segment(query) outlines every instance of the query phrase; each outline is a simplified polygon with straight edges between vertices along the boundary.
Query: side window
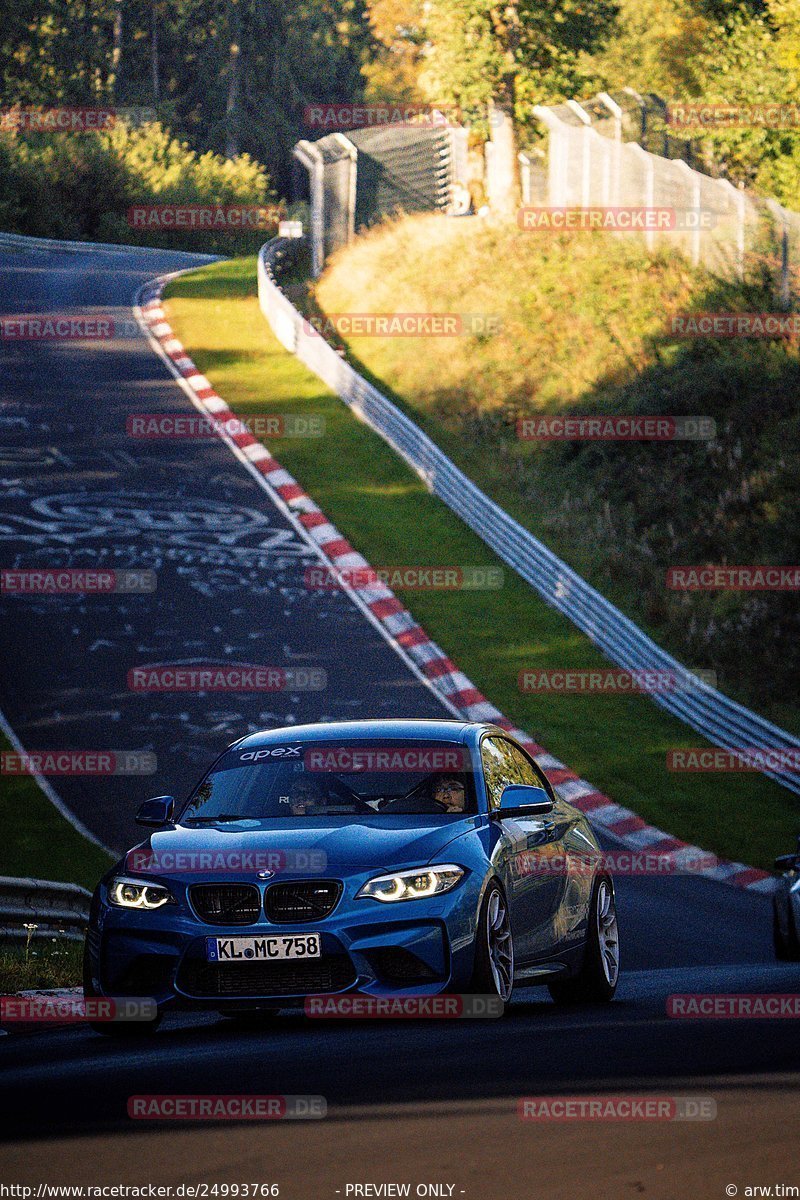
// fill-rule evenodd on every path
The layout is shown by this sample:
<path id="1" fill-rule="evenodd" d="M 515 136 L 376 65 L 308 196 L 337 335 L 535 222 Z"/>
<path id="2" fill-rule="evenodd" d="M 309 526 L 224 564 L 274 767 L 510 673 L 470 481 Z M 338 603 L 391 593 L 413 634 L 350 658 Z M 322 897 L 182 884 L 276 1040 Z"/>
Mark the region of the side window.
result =
<path id="1" fill-rule="evenodd" d="M 487 786 L 490 810 L 498 809 L 503 789 L 510 784 L 525 784 L 544 788 L 553 799 L 553 793 L 551 787 L 542 773 L 519 748 L 504 738 L 490 736 L 484 739 L 481 745 L 481 755 Z"/>
<path id="2" fill-rule="evenodd" d="M 490 811 L 498 808 L 503 789 L 509 784 L 530 782 L 524 777 L 515 747 L 505 739 L 491 736 L 484 739 L 481 745 L 481 755 L 487 787 Z M 530 769 L 526 761 L 525 766 Z"/>
<path id="3" fill-rule="evenodd" d="M 540 768 L 534 763 L 516 746 L 509 743 L 514 760 L 523 776 L 516 782 L 520 782 L 543 788 L 555 800 L 553 790 Z"/>

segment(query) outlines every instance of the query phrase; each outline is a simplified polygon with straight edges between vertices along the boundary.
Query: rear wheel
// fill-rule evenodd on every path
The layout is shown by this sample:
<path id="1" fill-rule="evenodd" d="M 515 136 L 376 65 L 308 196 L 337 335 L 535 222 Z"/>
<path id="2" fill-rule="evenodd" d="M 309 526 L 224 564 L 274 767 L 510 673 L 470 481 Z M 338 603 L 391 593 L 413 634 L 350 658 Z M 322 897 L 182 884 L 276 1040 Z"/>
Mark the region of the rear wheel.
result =
<path id="1" fill-rule="evenodd" d="M 619 973 L 619 935 L 613 884 L 609 876 L 601 876 L 595 883 L 590 904 L 589 925 L 583 963 L 579 974 L 572 979 L 553 982 L 547 986 L 554 1001 L 560 1004 L 581 1004 L 606 1003 L 613 999 L 617 985 Z"/>
<path id="2" fill-rule="evenodd" d="M 145 1021 L 106 1021 L 100 1022 L 90 1021 L 86 1023 L 96 1033 L 113 1038 L 130 1038 L 145 1037 L 155 1032 L 161 1021 L 162 1017 L 160 1012 L 153 1020 Z M 83 983 L 84 999 L 91 999 L 98 998 L 98 994 L 92 982 L 88 953 L 88 946 L 85 944 L 83 960 Z"/>
<path id="3" fill-rule="evenodd" d="M 789 935 L 788 940 L 781 931 L 777 909 L 774 905 L 773 910 L 773 940 L 776 958 L 781 962 L 800 961 L 800 941 L 792 925 L 791 912 L 788 913 L 789 929 Z"/>
<path id="4" fill-rule="evenodd" d="M 474 994 L 497 996 L 505 1003 L 510 999 L 513 988 L 514 960 L 514 949 L 507 901 L 499 885 L 494 881 L 488 885 L 479 914 L 476 933 L 475 965 L 469 991 Z"/>

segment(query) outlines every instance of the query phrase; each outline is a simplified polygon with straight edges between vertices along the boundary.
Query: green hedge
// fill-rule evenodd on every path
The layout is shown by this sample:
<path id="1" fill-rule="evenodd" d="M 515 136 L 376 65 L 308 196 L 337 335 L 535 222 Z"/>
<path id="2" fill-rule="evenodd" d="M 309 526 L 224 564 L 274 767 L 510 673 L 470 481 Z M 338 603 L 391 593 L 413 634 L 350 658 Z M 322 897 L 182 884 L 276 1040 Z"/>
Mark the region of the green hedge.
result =
<path id="1" fill-rule="evenodd" d="M 0 229 L 35 236 L 130 243 L 233 255 L 254 252 L 276 229 L 278 207 L 265 168 L 245 154 L 231 160 L 209 152 L 200 155 L 157 122 L 134 128 L 120 122 L 111 130 L 64 134 L 9 130 L 0 133 Z M 264 226 L 247 229 L 193 229 L 132 228 L 128 211 L 142 205 L 196 205 L 257 206 L 265 210 Z"/>

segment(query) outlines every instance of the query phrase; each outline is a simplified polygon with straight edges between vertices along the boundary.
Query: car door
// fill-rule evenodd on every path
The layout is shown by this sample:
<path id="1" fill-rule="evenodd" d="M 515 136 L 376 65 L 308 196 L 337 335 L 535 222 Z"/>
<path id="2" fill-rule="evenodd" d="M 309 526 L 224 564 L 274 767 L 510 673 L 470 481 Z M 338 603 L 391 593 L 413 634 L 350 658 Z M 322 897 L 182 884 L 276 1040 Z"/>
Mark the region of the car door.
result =
<path id="1" fill-rule="evenodd" d="M 583 943 L 595 872 L 600 854 L 593 840 L 588 839 L 585 832 L 585 821 L 581 813 L 559 797 L 539 766 L 529 758 L 521 748 L 515 745 L 516 752 L 528 762 L 540 786 L 544 788 L 554 801 L 549 837 L 541 842 L 541 849 L 536 852 L 539 857 L 538 867 L 540 871 L 549 870 L 551 877 L 561 881 L 560 894 L 555 901 L 553 935 L 555 944 L 565 948 Z"/>
<path id="2" fill-rule="evenodd" d="M 508 891 L 517 960 L 520 965 L 547 956 L 559 943 L 565 926 L 560 907 L 567 890 L 563 840 L 573 822 L 561 808 L 550 785 L 535 765 L 514 742 L 498 735 L 487 735 L 480 745 L 490 813 L 498 810 L 503 788 L 509 784 L 525 784 L 545 788 L 556 804 L 551 814 L 525 817 L 506 817 L 496 822 L 499 832 L 498 853 L 505 866 L 505 883 Z"/>

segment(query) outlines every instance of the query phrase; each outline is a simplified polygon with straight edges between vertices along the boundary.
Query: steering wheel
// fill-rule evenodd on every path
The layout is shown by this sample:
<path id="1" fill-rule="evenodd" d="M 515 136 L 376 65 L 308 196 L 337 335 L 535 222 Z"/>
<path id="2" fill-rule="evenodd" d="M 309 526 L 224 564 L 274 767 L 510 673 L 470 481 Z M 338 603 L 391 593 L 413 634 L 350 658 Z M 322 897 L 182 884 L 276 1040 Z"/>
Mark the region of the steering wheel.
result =
<path id="1" fill-rule="evenodd" d="M 354 809 L 355 813 L 367 813 L 374 814 L 375 810 L 345 782 L 337 778 L 328 790 L 327 800 L 335 807 L 337 800 L 342 803 L 352 804 Z M 341 795 L 341 791 L 347 792 L 346 796 Z"/>

